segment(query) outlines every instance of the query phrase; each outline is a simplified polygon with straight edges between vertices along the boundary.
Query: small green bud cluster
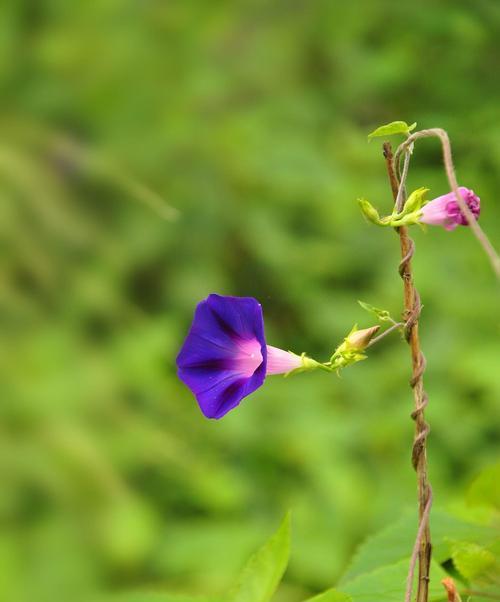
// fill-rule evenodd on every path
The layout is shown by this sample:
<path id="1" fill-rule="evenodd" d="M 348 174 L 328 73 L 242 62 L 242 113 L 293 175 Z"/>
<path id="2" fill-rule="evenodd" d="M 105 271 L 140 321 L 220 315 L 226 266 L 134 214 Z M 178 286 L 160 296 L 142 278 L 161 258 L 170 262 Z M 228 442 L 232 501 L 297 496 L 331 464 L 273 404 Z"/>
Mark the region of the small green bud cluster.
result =
<path id="1" fill-rule="evenodd" d="M 376 225 L 394 227 L 407 226 L 420 223 L 420 218 L 422 214 L 421 210 L 426 201 L 424 198 L 429 189 L 422 187 L 412 192 L 404 204 L 403 209 L 399 212 L 394 210 L 391 215 L 381 218 L 377 210 L 371 204 L 367 199 L 359 199 L 358 202 L 363 215 L 372 223 Z"/>
<path id="2" fill-rule="evenodd" d="M 358 330 L 356 324 L 348 335 L 335 351 L 330 360 L 329 364 L 331 370 L 338 370 L 352 364 L 365 359 L 367 357 L 363 352 L 379 329 L 381 327 L 377 325 L 366 329 Z"/>

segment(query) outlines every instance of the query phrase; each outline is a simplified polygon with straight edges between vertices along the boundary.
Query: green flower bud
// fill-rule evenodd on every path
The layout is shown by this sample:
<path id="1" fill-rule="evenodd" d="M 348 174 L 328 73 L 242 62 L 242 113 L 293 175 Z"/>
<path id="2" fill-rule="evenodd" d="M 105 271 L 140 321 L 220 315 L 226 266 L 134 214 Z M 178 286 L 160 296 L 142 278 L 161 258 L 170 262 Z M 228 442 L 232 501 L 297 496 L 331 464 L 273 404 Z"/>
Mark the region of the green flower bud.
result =
<path id="1" fill-rule="evenodd" d="M 365 199 L 357 199 L 361 210 L 365 217 L 371 222 L 377 225 L 383 225 L 381 219 L 377 210 L 372 206 L 370 202 Z"/>
<path id="2" fill-rule="evenodd" d="M 371 340 L 380 327 L 379 325 L 374 326 L 366 329 L 358 330 L 356 324 L 343 342 L 336 350 L 330 359 L 330 363 L 333 369 L 339 369 L 362 360 L 366 358 L 363 352 L 369 344 Z"/>

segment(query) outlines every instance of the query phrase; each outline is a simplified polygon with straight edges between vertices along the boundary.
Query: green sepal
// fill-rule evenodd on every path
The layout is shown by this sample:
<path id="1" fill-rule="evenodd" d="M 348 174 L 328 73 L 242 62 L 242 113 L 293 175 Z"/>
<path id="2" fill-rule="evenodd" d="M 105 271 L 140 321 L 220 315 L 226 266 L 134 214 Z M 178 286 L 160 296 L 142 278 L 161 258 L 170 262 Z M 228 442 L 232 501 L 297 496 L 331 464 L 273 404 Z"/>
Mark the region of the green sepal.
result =
<path id="1" fill-rule="evenodd" d="M 381 218 L 378 212 L 368 200 L 364 199 L 358 199 L 358 203 L 362 212 L 366 219 L 375 225 L 389 227 L 398 227 L 418 224 L 421 216 L 421 208 L 426 202 L 424 198 L 429 189 L 421 186 L 410 194 L 403 208 L 400 212 L 394 212 L 389 216 Z"/>
<path id="2" fill-rule="evenodd" d="M 381 218 L 376 209 L 365 199 L 357 199 L 363 213 L 369 221 L 379 226 L 391 227 L 395 228 L 403 226 L 408 226 L 420 223 L 420 219 L 422 214 L 421 210 L 426 201 L 424 198 L 429 189 L 424 187 L 420 187 L 412 192 L 409 196 L 403 208 L 400 212 L 393 211 L 392 215 Z"/>
<path id="3" fill-rule="evenodd" d="M 420 187 L 412 192 L 407 199 L 404 205 L 402 212 L 404 214 L 408 214 L 420 210 L 425 203 L 424 197 L 429 190 L 429 189 L 424 187 Z"/>
<path id="4" fill-rule="evenodd" d="M 429 190 L 428 188 L 420 187 L 412 192 L 408 197 L 401 212 L 397 213 L 393 212 L 388 221 L 391 227 L 410 226 L 408 225 L 418 224 L 421 216 L 421 208 L 426 203 L 425 196 Z"/>
<path id="5" fill-rule="evenodd" d="M 388 225 L 395 228 L 403 226 L 408 226 L 412 225 L 419 224 L 420 218 L 422 214 L 421 209 L 413 212 L 406 214 L 401 217 L 397 218 L 391 218 L 386 225 Z"/>
<path id="6" fill-rule="evenodd" d="M 328 370 L 327 366 L 307 356 L 304 351 L 300 356 L 302 364 L 301 366 L 290 371 L 284 374 L 284 377 L 304 372 L 308 372 L 320 369 Z M 288 353 L 293 353 L 292 351 Z"/>

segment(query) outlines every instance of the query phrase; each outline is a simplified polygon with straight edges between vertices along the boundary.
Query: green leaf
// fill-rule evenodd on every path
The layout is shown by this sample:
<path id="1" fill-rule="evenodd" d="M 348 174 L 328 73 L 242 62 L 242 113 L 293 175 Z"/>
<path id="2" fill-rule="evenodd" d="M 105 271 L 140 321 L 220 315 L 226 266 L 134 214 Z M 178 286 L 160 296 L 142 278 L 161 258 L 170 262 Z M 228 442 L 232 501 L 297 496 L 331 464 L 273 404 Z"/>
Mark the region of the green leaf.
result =
<path id="1" fill-rule="evenodd" d="M 401 602 L 404 598 L 406 587 L 406 582 L 409 566 L 409 557 L 395 564 L 382 567 L 371 572 L 359 576 L 343 585 L 342 590 L 351 596 L 354 602 Z M 431 562 L 429 590 L 429 600 L 436 601 L 446 599 L 445 590 L 439 581 L 447 575 L 436 562 Z M 417 573 L 415 575 L 414 589 L 416 587 Z"/>
<path id="2" fill-rule="evenodd" d="M 492 552 L 482 546 L 468 542 L 454 542 L 452 545 L 452 557 L 454 565 L 464 578 L 468 581 L 473 581 L 483 578 L 487 578 L 494 570 L 497 560 Z"/>
<path id="3" fill-rule="evenodd" d="M 352 602 L 352 598 L 347 594 L 341 592 L 334 588 L 331 588 L 305 601 L 307 602 Z"/>
<path id="4" fill-rule="evenodd" d="M 478 477 L 473 482 L 466 495 L 466 501 L 473 506 L 487 506 L 500 511 L 500 461 L 482 471 Z"/>
<path id="5" fill-rule="evenodd" d="M 389 311 L 378 308 L 372 305 L 362 301 L 358 300 L 358 304 L 365 310 L 375 315 L 379 320 L 384 321 L 391 321 L 391 317 Z"/>
<path id="6" fill-rule="evenodd" d="M 364 573 L 369 572 L 384 566 L 393 564 L 407 557 L 413 546 L 417 530 L 417 520 L 414 512 L 404 514 L 399 520 L 370 538 L 361 545 L 346 572 L 339 582 L 342 585 L 348 581 Z M 451 539 L 466 541 L 487 545 L 495 540 L 496 534 L 492 529 L 481 525 L 466 522 L 456 518 L 445 512 L 435 509 L 431 514 L 431 530 L 433 545 L 433 556 L 436 561 L 442 563 L 451 557 Z"/>
<path id="7" fill-rule="evenodd" d="M 97 598 L 97 602 L 222 602 L 220 599 L 212 597 L 198 596 L 192 596 L 167 592 L 157 591 L 138 590 L 134 591 L 130 591 L 117 593 Z"/>
<path id="8" fill-rule="evenodd" d="M 377 128 L 367 136 L 369 140 L 375 137 L 382 137 L 397 134 L 402 134 L 408 136 L 412 130 L 414 130 L 416 126 L 416 122 L 410 125 L 403 121 L 395 121 L 388 124 L 383 125 Z"/>
<path id="9" fill-rule="evenodd" d="M 235 587 L 229 594 L 227 599 L 231 602 L 268 602 L 277 588 L 288 563 L 290 547 L 290 513 L 287 513 L 276 533 L 268 540 L 266 544 L 251 557 L 243 570 Z"/>
<path id="10" fill-rule="evenodd" d="M 342 592 L 335 588 L 329 589 L 305 602 L 367 602 L 399 602 L 403 599 L 406 588 L 406 581 L 409 568 L 409 558 L 405 558 L 399 562 L 382 567 L 361 575 L 342 585 Z M 447 575 L 436 562 L 431 562 L 429 600 L 436 601 L 445 599 L 446 595 L 440 581 Z M 415 574 L 414 583 L 414 591 L 416 590 L 417 574 Z"/>

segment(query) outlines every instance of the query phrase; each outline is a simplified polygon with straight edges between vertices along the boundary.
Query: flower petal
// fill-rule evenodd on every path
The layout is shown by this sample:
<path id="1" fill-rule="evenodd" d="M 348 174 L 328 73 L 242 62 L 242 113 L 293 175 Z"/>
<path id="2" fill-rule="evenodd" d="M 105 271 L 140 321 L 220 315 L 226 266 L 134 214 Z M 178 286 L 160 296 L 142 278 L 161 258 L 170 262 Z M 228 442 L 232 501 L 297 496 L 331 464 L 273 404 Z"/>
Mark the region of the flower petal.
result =
<path id="1" fill-rule="evenodd" d="M 281 349 L 268 345 L 267 348 L 267 374 L 285 374 L 303 366 L 302 358 L 294 353 L 285 351 Z"/>
<path id="2" fill-rule="evenodd" d="M 459 225 L 468 225 L 468 221 L 461 211 L 453 192 L 449 192 L 434 199 L 423 206 L 420 218 L 420 222 L 430 225 L 435 225 L 442 226 L 447 230 L 453 230 Z M 473 191 L 464 187 L 459 187 L 458 190 L 463 199 L 466 203 L 477 221 L 480 213 L 480 200 Z"/>
<path id="3" fill-rule="evenodd" d="M 200 408 L 205 417 L 209 418 L 218 419 L 222 417 L 232 409 L 239 405 L 242 399 L 247 396 L 261 386 L 265 378 L 265 374 L 260 367 L 250 378 L 233 371 L 221 371 L 217 373 L 213 373 L 210 378 L 206 379 L 202 389 L 195 391 L 193 387 L 193 379 L 190 370 L 180 372 L 179 376 L 194 392 Z M 199 378 L 195 378 L 199 383 Z"/>
<path id="4" fill-rule="evenodd" d="M 261 386 L 266 376 L 267 354 L 261 305 L 254 299 L 243 297 L 225 297 L 213 294 L 198 304 L 191 328 L 177 358 L 178 374 L 180 379 L 193 391 L 204 415 L 210 418 L 219 418 L 238 405 L 243 398 Z"/>

